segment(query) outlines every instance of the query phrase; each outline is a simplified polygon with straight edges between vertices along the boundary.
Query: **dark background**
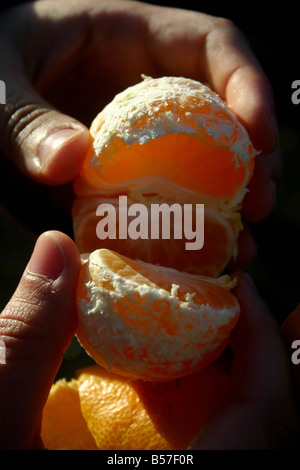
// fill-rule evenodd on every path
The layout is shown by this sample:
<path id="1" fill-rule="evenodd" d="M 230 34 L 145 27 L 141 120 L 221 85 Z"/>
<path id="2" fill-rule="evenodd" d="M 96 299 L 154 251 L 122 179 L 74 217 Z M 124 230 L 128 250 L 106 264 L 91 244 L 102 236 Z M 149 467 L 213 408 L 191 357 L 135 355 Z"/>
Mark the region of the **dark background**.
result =
<path id="1" fill-rule="evenodd" d="M 192 1 L 157 2 L 153 1 L 148 3 L 184 8 L 229 18 L 243 31 L 270 80 L 274 91 L 283 161 L 283 169 L 278 191 L 276 208 L 268 219 L 251 226 L 258 248 L 257 258 L 248 269 L 272 313 L 280 323 L 292 311 L 300 300 L 299 281 L 300 201 L 300 133 L 299 129 L 300 115 L 300 105 L 294 105 L 291 100 L 292 90 L 291 85 L 294 80 L 300 79 L 299 52 L 299 38 L 300 20 L 292 4 L 276 2 L 267 4 L 248 2 L 229 4 L 224 2 L 206 7 L 203 3 Z M 0 308 L 3 308 L 13 292 L 32 251 L 35 240 L 40 232 L 49 229 L 63 229 L 71 234 L 71 221 L 68 211 L 68 200 L 66 200 L 66 211 L 58 212 L 54 216 L 42 207 L 37 206 L 36 201 L 45 196 L 45 189 L 30 182 L 25 183 L 21 177 L 15 174 L 10 178 L 10 165 L 5 161 L 1 170 L 2 182 L 0 186 L 1 209 L 0 216 L 0 239 L 2 251 L 0 273 Z M 79 350 L 75 340 L 65 357 L 67 362 L 78 361 Z M 51 202 L 61 198 L 60 188 L 56 188 L 49 197 Z"/>

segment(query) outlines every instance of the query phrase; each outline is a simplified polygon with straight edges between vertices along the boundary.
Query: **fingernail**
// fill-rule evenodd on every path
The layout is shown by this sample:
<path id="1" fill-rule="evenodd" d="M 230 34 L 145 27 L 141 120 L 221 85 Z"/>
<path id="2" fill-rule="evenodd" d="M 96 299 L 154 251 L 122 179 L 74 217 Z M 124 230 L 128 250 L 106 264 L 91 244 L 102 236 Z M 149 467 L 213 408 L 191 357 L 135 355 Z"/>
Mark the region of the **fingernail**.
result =
<path id="1" fill-rule="evenodd" d="M 75 129 L 74 129 L 62 129 L 55 132 L 47 136 L 41 143 L 39 147 L 38 154 L 40 161 L 42 165 L 48 160 L 50 160 L 52 156 L 56 153 L 60 146 L 61 146 L 71 139 L 76 135 L 84 131 Z"/>
<path id="2" fill-rule="evenodd" d="M 51 280 L 56 280 L 61 274 L 65 267 L 65 258 L 62 247 L 56 239 L 50 235 L 45 233 L 37 240 L 35 247 L 28 266 L 28 272 L 33 275 L 44 276 Z"/>

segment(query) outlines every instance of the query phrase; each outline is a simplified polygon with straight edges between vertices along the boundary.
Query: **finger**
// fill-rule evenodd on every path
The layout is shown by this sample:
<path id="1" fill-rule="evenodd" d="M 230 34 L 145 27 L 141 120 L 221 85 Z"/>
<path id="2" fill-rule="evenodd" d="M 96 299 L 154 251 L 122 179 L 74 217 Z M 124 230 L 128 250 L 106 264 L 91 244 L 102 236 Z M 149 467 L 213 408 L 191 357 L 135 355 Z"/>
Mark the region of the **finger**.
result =
<path id="1" fill-rule="evenodd" d="M 277 147 L 278 141 L 278 135 L 275 117 L 274 101 L 271 87 L 267 78 L 244 36 L 230 20 L 215 17 L 195 12 L 161 8 L 153 10 L 155 21 L 149 21 L 151 47 L 150 49 L 161 69 L 169 73 L 184 74 L 208 82 L 213 89 L 226 101 L 247 129 L 255 147 L 264 153 L 269 153 Z"/>
<path id="2" fill-rule="evenodd" d="M 0 316 L 0 338 L 6 349 L 6 364 L 0 366 L 0 390 L 2 406 L 0 412 L 0 431 L 2 448 L 30 448 L 36 444 L 35 436 L 39 434 L 39 430 L 42 410 L 65 351 L 74 333 L 76 326 L 75 292 L 80 263 L 80 257 L 74 242 L 61 232 L 47 232 L 38 239 L 30 261 L 12 298 Z"/>
<path id="3" fill-rule="evenodd" d="M 215 87 L 247 130 L 254 146 L 259 153 L 256 157 L 254 175 L 248 187 L 250 191 L 246 196 L 243 202 L 243 215 L 250 221 L 254 222 L 265 219 L 274 208 L 276 200 L 276 190 L 281 167 L 281 158 L 278 143 L 278 132 L 275 115 L 275 106 L 271 87 L 268 80 L 242 35 L 234 26 L 225 24 L 224 39 L 221 49 L 217 42 L 221 39 L 221 32 L 216 29 L 207 40 L 210 45 L 207 49 L 207 55 L 210 60 L 209 68 L 213 71 L 212 78 Z"/>
<path id="4" fill-rule="evenodd" d="M 25 67 L 26 60 L 22 56 L 22 48 L 18 49 L 4 34 L 0 36 L 1 45 L 0 66 L 2 73 L 1 79 L 6 83 L 6 105 L 0 107 L 0 145 L 2 152 L 12 159 L 19 169 L 27 175 L 41 183 L 54 184 L 61 184 L 71 181 L 78 173 L 88 149 L 90 138 L 88 129 L 77 120 L 60 112 L 43 99 L 32 85 L 32 78 Z M 0 23 L 2 30 L 13 22 L 8 11 L 6 15 L 2 15 Z M 26 21 L 27 15 L 31 10 L 30 6 L 22 6 L 22 23 L 30 28 Z M 19 31 L 16 26 L 15 35 L 26 34 L 23 30 Z"/>
<path id="5" fill-rule="evenodd" d="M 264 153 L 269 153 L 275 150 L 278 144 L 278 134 L 275 116 L 275 108 L 272 90 L 268 80 L 243 34 L 230 20 L 219 19 L 216 28 L 207 36 L 206 45 L 207 66 L 211 83 L 217 91 L 233 110 L 245 126 L 256 149 Z"/>
<path id="6" fill-rule="evenodd" d="M 227 268 L 231 271 L 244 270 L 252 263 L 255 258 L 257 251 L 257 247 L 253 237 L 248 227 L 244 224 L 244 229 L 239 233 L 238 240 L 238 248 L 236 257 L 232 258 L 228 264 Z"/>
<path id="7" fill-rule="evenodd" d="M 250 185 L 251 191 L 245 199 L 243 214 L 248 221 L 255 221 L 262 220 L 272 211 L 276 198 L 275 192 L 280 170 L 280 154 L 278 146 L 278 132 L 275 115 L 274 99 L 270 83 L 243 35 L 233 23 L 228 20 L 194 12 L 186 12 L 168 9 L 170 10 L 156 10 L 154 27 L 150 25 L 150 30 L 155 38 L 150 35 L 151 43 L 149 49 L 165 74 L 184 74 L 202 81 L 206 81 L 227 103 L 247 130 L 255 148 L 260 152 L 256 159 L 256 165 L 253 179 Z"/>
<path id="8" fill-rule="evenodd" d="M 276 203 L 276 192 L 281 170 L 281 161 L 280 152 L 279 148 L 272 153 L 273 154 L 257 156 L 255 164 L 255 171 L 251 180 L 248 186 L 249 191 L 246 195 L 243 201 L 242 214 L 248 221 L 257 222 L 265 219 L 274 210 Z"/>
<path id="9" fill-rule="evenodd" d="M 7 107 L 0 107 L 0 131 L 2 131 L 1 146 L 2 151 L 11 159 L 21 171 L 31 178 L 43 184 L 63 184 L 73 180 L 79 172 L 84 158 L 88 151 L 90 139 L 89 131 L 70 117 L 62 114 L 52 108 L 49 104 L 42 100 L 26 81 L 22 86 L 13 82 L 8 78 Z M 22 97 L 20 95 L 22 89 Z"/>
<path id="10" fill-rule="evenodd" d="M 192 448 L 200 449 L 206 448 L 239 449 L 277 449 L 285 446 L 292 442 L 298 431 L 298 419 L 295 410 L 288 361 L 279 327 L 268 311 L 249 277 L 240 275 L 238 285 L 235 291 L 241 307 L 241 317 L 231 337 L 230 344 L 234 355 L 231 373 L 232 395 L 232 403 L 219 414 L 198 437 Z"/>
<path id="11" fill-rule="evenodd" d="M 291 398 L 291 392 L 288 360 L 279 326 L 270 313 L 267 307 L 259 295 L 248 275 L 241 275 L 235 293 L 241 306 L 241 316 L 237 326 L 231 338 L 230 345 L 235 356 L 234 369 L 234 385 L 235 395 L 242 399 L 247 397 L 260 400 L 277 401 L 280 397 L 285 398 L 287 403 Z M 247 369 L 247 373 L 242 372 Z"/>
<path id="12" fill-rule="evenodd" d="M 274 208 L 276 200 L 276 190 L 280 172 L 281 160 L 278 144 L 278 132 L 275 115 L 275 106 L 271 87 L 268 80 L 249 47 L 243 35 L 229 22 L 225 21 L 224 25 L 207 36 L 207 54 L 211 80 L 220 94 L 247 130 L 254 146 L 260 153 L 256 156 L 254 175 L 248 186 L 249 191 L 243 202 L 243 215 L 248 221 L 256 222 L 267 217 Z M 218 45 L 223 37 L 222 46 Z"/>

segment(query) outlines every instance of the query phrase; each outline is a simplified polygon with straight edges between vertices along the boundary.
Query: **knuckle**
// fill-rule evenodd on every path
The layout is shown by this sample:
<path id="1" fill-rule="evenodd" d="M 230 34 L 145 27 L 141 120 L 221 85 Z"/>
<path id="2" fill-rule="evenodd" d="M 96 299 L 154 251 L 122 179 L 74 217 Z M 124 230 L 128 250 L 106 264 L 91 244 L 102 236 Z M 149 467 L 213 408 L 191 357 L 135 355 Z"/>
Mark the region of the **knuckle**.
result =
<path id="1" fill-rule="evenodd" d="M 52 301 L 53 294 L 51 290 L 51 282 L 46 282 L 40 279 L 35 280 L 27 279 L 22 285 L 18 287 L 14 295 L 3 311 L 0 316 L 0 335 L 4 336 L 14 344 L 20 340 L 32 341 L 43 340 L 47 332 L 47 323 L 45 320 L 45 312 L 47 313 L 49 309 L 49 305 Z M 27 295 L 30 291 L 30 297 Z"/>
<path id="2" fill-rule="evenodd" d="M 236 25 L 231 19 L 224 17 L 219 17 L 217 18 L 216 19 L 216 24 L 219 29 L 222 29 L 228 31 L 235 31 L 238 29 Z"/>
<path id="3" fill-rule="evenodd" d="M 39 306 L 36 302 L 16 296 L 6 307 L 0 317 L 0 329 L 2 334 L 6 334 L 17 338 L 27 336 L 27 333 L 36 336 L 41 334 L 43 329 L 41 325 L 35 320 L 35 314 Z"/>
<path id="4" fill-rule="evenodd" d="M 216 19 L 215 28 L 215 33 L 219 36 L 224 38 L 226 42 L 230 41 L 238 43 L 244 38 L 244 36 L 242 32 L 238 26 L 230 19 L 222 17 L 220 17 Z"/>
<path id="5" fill-rule="evenodd" d="M 0 315 L 0 339 L 4 342 L 6 353 L 6 362 L 14 363 L 19 362 L 29 361 L 41 356 L 45 352 L 45 348 L 49 347 L 51 343 L 52 347 L 60 350 L 60 345 L 56 343 L 55 338 L 49 338 L 48 324 L 45 325 L 36 319 L 29 319 L 27 315 L 24 315 L 24 305 L 23 301 L 19 307 L 16 303 L 13 307 L 6 310 L 5 315 Z M 33 309 L 30 304 L 27 309 Z"/>
<path id="6" fill-rule="evenodd" d="M 7 104 L 6 109 L 6 121 L 4 124 L 4 151 L 11 156 L 18 158 L 23 151 L 30 151 L 32 143 L 32 137 L 41 123 L 44 116 L 49 110 L 41 108 L 36 104 L 30 103 L 20 103 L 13 99 L 14 105 Z M 43 128 L 39 128 L 40 133 Z"/>

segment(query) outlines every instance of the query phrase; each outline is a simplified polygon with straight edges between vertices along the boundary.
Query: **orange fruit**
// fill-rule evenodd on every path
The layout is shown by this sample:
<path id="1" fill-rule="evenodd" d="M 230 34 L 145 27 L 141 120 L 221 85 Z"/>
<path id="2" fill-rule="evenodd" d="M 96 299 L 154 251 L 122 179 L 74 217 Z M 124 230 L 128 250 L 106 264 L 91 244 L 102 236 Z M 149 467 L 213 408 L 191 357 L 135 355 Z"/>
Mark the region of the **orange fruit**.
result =
<path id="1" fill-rule="evenodd" d="M 68 382 L 64 381 L 54 385 L 44 412 L 42 435 L 49 448 L 66 448 L 73 445 L 79 448 L 124 449 L 185 449 L 196 434 L 215 413 L 230 400 L 229 379 L 216 360 L 222 353 L 239 316 L 239 304 L 230 290 L 235 283 L 228 275 L 220 276 L 228 261 L 237 254 L 237 238 L 242 226 L 240 210 L 246 187 L 253 173 L 255 151 L 244 128 L 219 97 L 200 82 L 179 77 L 164 77 L 157 79 L 146 77 L 143 81 L 119 94 L 95 119 L 91 127 L 92 142 L 81 171 L 73 185 L 77 197 L 72 211 L 75 238 L 81 253 L 85 253 L 77 291 L 79 325 L 77 335 L 82 345 L 102 367 L 96 366 L 80 373 L 78 379 Z M 187 204 L 192 205 L 193 217 L 197 214 L 196 204 L 204 204 L 204 245 L 201 249 L 186 250 L 186 240 L 175 236 L 175 218 L 170 220 L 170 239 L 111 237 L 99 240 L 96 230 L 99 219 L 96 210 L 100 204 L 107 203 L 114 208 L 116 233 L 120 228 L 122 215 L 119 211 L 119 198 L 125 196 L 130 210 L 137 203 L 149 209 L 155 204 L 177 204 L 182 208 Z M 74 427 L 70 422 L 74 414 Z"/>
<path id="2" fill-rule="evenodd" d="M 104 450 L 162 450 L 185 449 L 197 433 L 215 412 L 226 405 L 230 399 L 230 390 L 228 376 L 217 364 L 211 364 L 202 371 L 176 380 L 157 383 L 132 380 L 106 371 L 98 366 L 92 366 L 78 372 L 78 378 L 68 382 L 63 379 L 54 384 L 44 411 L 42 423 L 42 438 L 47 449 L 81 449 L 92 450 L 96 448 Z"/>
<path id="3" fill-rule="evenodd" d="M 237 236 L 242 227 L 239 208 L 253 171 L 255 151 L 244 128 L 220 98 L 207 87 L 196 81 L 179 77 L 164 77 L 156 79 L 146 77 L 143 81 L 117 95 L 94 120 L 90 129 L 93 141 L 82 168 L 81 175 L 74 181 L 74 188 L 78 197 L 73 208 L 74 232 L 76 241 L 81 252 L 90 252 L 102 246 L 124 255 L 182 270 L 217 277 L 237 251 Z M 202 249 L 190 251 L 183 248 L 183 242 L 172 236 L 172 229 L 170 240 L 140 239 L 111 239 L 99 240 L 96 235 L 97 216 L 96 209 L 101 202 L 115 204 L 118 219 L 118 195 L 127 195 L 129 205 L 140 203 L 150 207 L 152 203 L 205 204 L 204 245 Z"/>
<path id="4" fill-rule="evenodd" d="M 204 246 L 200 250 L 186 251 L 185 246 L 185 239 L 174 239 L 172 224 L 169 240 L 147 238 L 134 240 L 128 237 L 122 240 L 112 239 L 98 240 L 96 229 L 99 218 L 96 214 L 97 207 L 105 201 L 115 207 L 116 213 L 116 231 L 119 232 L 119 207 L 117 198 L 88 197 L 76 199 L 73 205 L 74 223 L 74 229 L 76 236 L 76 242 L 80 248 L 81 252 L 91 252 L 100 247 L 105 247 L 131 258 L 138 258 L 153 264 L 162 264 L 182 271 L 214 277 L 218 276 L 229 261 L 230 257 L 237 255 L 237 236 L 242 227 L 239 213 L 235 211 L 228 211 L 225 216 L 217 211 L 204 207 Z M 137 202 L 128 198 L 128 208 Z M 149 232 L 152 226 L 149 221 Z"/>
<path id="5" fill-rule="evenodd" d="M 41 432 L 42 437 L 45 447 L 50 450 L 92 450 L 97 449 L 95 442 L 82 415 L 78 390 L 78 384 L 77 380 L 73 379 L 68 383 L 64 378 L 56 382 L 52 387 L 43 412 Z"/>
<path id="6" fill-rule="evenodd" d="M 170 380 L 193 372 L 220 356 L 228 341 L 229 335 L 236 323 L 239 315 L 239 305 L 235 296 L 228 290 L 233 286 L 233 282 L 228 275 L 216 279 L 180 272 L 175 270 L 130 259 L 106 249 L 99 249 L 90 254 L 82 268 L 78 286 L 77 301 L 79 322 L 76 334 L 81 344 L 97 363 L 116 373 L 134 378 L 153 381 Z"/>

